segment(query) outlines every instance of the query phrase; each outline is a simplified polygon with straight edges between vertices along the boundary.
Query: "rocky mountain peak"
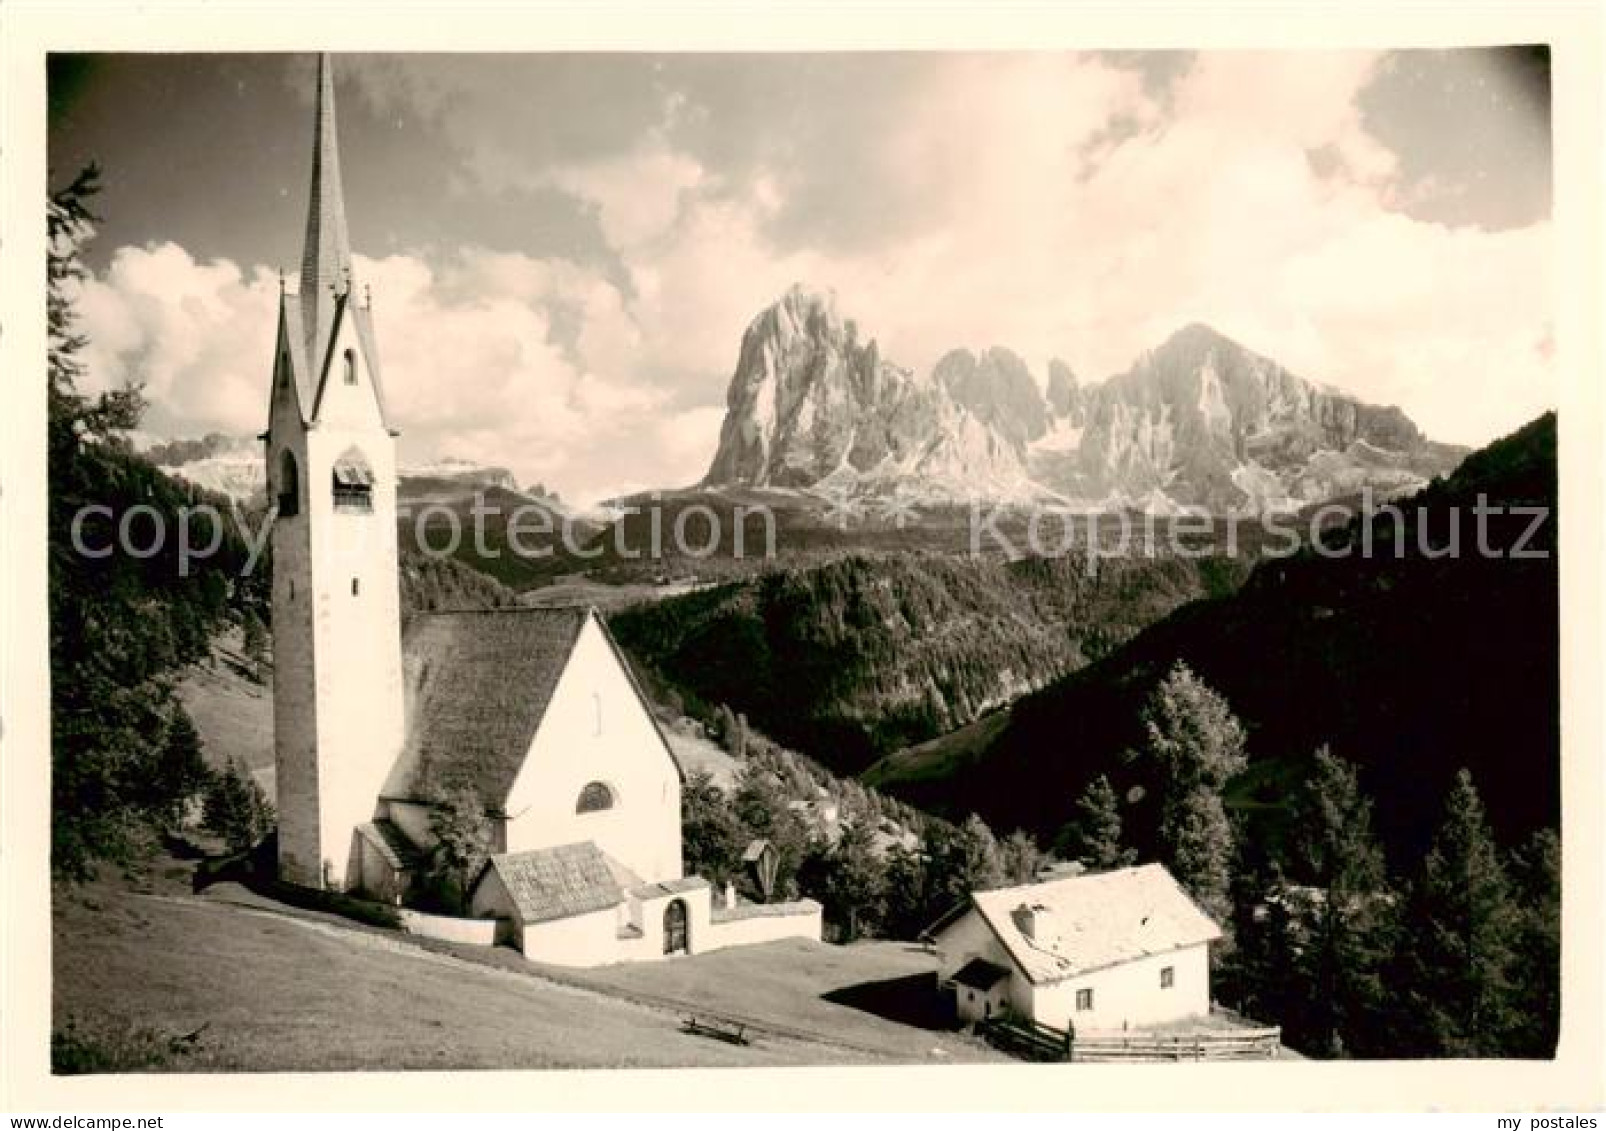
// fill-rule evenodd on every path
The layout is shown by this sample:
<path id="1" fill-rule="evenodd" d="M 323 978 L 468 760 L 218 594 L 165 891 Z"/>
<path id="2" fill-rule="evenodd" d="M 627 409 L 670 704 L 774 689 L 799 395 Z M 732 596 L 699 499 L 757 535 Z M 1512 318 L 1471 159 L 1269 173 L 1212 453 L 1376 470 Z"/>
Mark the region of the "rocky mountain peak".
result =
<path id="1" fill-rule="evenodd" d="M 1047 499 L 1093 509 L 1121 506 L 1152 510 L 1200 507 L 1216 512 L 1290 509 L 1369 487 L 1385 493 L 1408 490 L 1453 467 L 1461 450 L 1429 443 L 1398 408 L 1368 405 L 1349 395 L 1312 383 L 1201 322 L 1185 325 L 1120 373 L 1096 384 L 1081 385 L 1068 363 L 1053 360 L 1043 389 L 1022 357 L 1004 346 L 951 350 L 923 375 L 883 360 L 873 339 L 862 343 L 857 323 L 840 313 L 833 292 L 795 285 L 749 324 L 729 387 L 720 443 L 705 484 L 845 489 L 954 500 L 976 497 Z"/>

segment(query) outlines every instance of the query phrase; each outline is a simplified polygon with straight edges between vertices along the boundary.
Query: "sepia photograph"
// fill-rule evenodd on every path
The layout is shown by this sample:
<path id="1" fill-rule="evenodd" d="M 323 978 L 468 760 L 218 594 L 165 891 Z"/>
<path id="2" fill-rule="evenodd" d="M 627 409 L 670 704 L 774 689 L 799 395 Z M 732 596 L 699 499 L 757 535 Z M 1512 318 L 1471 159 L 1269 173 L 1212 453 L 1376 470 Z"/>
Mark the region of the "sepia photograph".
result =
<path id="1" fill-rule="evenodd" d="M 1564 622 L 1597 636 L 1598 623 L 1564 618 L 1563 573 L 1599 562 L 1561 562 L 1559 423 L 1589 353 L 1567 335 L 1554 43 L 1543 37 L 1437 45 L 679 49 L 326 49 L 310 34 L 299 47 L 42 52 L 42 245 L 40 358 L 6 383 L 34 382 L 40 467 L 40 774 L 43 853 L 14 863 L 37 881 L 50 1078 L 498 1070 L 957 1066 L 1063 1074 L 1254 1064 L 1255 1080 L 1337 1063 L 1557 1062 L 1564 1030 L 1598 1040 L 1600 1001 L 1564 995 L 1563 949 L 1598 995 L 1600 957 L 1564 943 L 1564 923 L 1599 914 L 1599 860 L 1564 894 L 1564 846 L 1600 846 L 1599 749 L 1564 789 Z"/>

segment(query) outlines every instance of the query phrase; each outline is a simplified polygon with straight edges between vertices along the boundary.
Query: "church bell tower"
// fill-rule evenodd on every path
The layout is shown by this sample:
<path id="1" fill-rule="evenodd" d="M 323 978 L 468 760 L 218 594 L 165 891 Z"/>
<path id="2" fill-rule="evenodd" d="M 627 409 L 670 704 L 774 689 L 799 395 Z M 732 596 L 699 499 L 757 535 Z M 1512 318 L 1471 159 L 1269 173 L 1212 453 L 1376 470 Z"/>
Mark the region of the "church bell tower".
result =
<path id="1" fill-rule="evenodd" d="M 397 553 L 395 432 L 387 415 L 369 303 L 359 298 L 352 268 L 339 165 L 331 62 L 319 56 L 310 198 L 298 292 L 281 294 L 265 455 L 270 499 L 278 507 L 272 530 L 273 584 L 274 714 L 279 872 L 282 879 L 307 886 L 345 889 L 357 871 L 352 864 L 355 830 L 375 816 L 381 789 L 403 743 L 403 710 Z"/>

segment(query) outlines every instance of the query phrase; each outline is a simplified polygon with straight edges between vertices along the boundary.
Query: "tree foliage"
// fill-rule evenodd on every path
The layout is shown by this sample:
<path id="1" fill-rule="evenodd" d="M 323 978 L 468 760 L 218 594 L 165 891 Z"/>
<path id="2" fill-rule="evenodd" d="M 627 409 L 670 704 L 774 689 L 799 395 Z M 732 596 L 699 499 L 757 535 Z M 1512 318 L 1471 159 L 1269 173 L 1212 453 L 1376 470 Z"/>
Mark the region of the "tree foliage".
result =
<path id="1" fill-rule="evenodd" d="M 1403 981 L 1407 1006 L 1401 1022 L 1418 1055 L 1472 1057 L 1501 1055 L 1521 1022 L 1515 993 L 1516 953 L 1513 949 L 1521 919 L 1506 872 L 1488 827 L 1483 805 L 1468 771 L 1458 773 L 1446 803 L 1444 817 L 1414 889 L 1408 921 L 1410 936 Z"/>
<path id="2" fill-rule="evenodd" d="M 231 762 L 224 770 L 212 772 L 204 795 L 203 818 L 207 828 L 222 838 L 231 852 L 246 852 L 256 847 L 273 829 L 275 822 L 274 808 L 265 793 L 251 776 Z"/>
<path id="3" fill-rule="evenodd" d="M 1106 776 L 1101 774 L 1092 781 L 1076 803 L 1072 819 L 1062 830 L 1056 841 L 1056 850 L 1094 870 L 1107 870 L 1132 864 L 1136 857 L 1136 852 L 1122 845 L 1122 825 L 1118 796 Z"/>
<path id="4" fill-rule="evenodd" d="M 478 791 L 466 782 L 447 782 L 427 777 L 420 789 L 430 803 L 430 830 L 434 841 L 429 852 L 419 900 L 454 914 L 465 913 L 474 882 L 495 849 L 495 826 Z"/>
<path id="5" fill-rule="evenodd" d="M 89 397 L 78 389 L 85 372 L 76 303 L 86 273 L 80 251 L 94 229 L 89 203 L 98 179 L 92 166 L 47 201 L 48 412 L 46 437 L 49 484 L 47 522 L 49 585 L 52 752 L 52 869 L 59 878 L 79 879 L 92 875 L 99 861 L 130 862 L 151 842 L 151 830 L 171 822 L 204 781 L 194 730 L 172 692 L 175 673 L 206 654 L 212 633 L 264 601 L 262 578 L 244 573 L 248 552 L 235 529 L 224 528 L 218 551 L 207 558 L 181 560 L 176 535 L 181 513 L 205 501 L 227 516 L 229 504 L 177 483 L 131 452 L 121 434 L 137 423 L 144 404 L 136 386 Z M 118 537 L 120 525 L 139 537 L 142 555 L 130 554 Z M 197 545 L 209 541 L 210 532 L 195 528 Z M 148 555 L 159 525 L 166 536 Z"/>
<path id="6" fill-rule="evenodd" d="M 1297 941 L 1290 945 L 1283 976 L 1290 985 L 1295 1005 L 1293 1035 L 1303 1046 L 1320 1055 L 1335 1056 L 1349 1050 L 1363 1055 L 1375 1051 L 1386 998 L 1382 982 L 1384 966 L 1391 951 L 1395 900 L 1388 881 L 1383 854 L 1372 830 L 1372 805 L 1361 791 L 1355 767 L 1323 749 L 1315 756 L 1313 773 L 1295 797 L 1289 867 L 1294 884 L 1283 888 L 1285 911 L 1291 913 L 1298 894 L 1306 894 L 1305 913 L 1297 923 Z"/>
<path id="7" fill-rule="evenodd" d="M 1220 924 L 1230 922 L 1232 874 L 1235 854 L 1234 833 L 1221 797 L 1228 780 L 1247 765 L 1244 730 L 1225 701 L 1179 661 L 1152 694 L 1143 711 L 1147 755 L 1161 775 L 1162 800 L 1160 839 L 1163 858 L 1177 879 Z"/>

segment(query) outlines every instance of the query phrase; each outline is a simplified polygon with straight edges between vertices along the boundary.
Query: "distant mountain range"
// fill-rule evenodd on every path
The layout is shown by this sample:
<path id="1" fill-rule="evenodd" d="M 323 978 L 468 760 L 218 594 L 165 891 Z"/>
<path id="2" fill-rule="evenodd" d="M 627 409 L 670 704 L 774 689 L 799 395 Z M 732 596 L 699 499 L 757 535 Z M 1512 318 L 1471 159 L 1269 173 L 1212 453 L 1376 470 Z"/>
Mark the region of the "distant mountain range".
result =
<path id="1" fill-rule="evenodd" d="M 704 487 L 788 488 L 853 495 L 894 495 L 925 503 L 980 499 L 1053 503 L 1085 510 L 1135 509 L 1158 514 L 1192 507 L 1218 514 L 1290 511 L 1368 487 L 1381 494 L 1406 493 L 1453 469 L 1467 449 L 1430 442 L 1398 408 L 1372 406 L 1341 392 L 1312 383 L 1201 324 L 1189 325 L 1137 359 L 1131 368 L 1098 384 L 1082 385 L 1066 363 L 1053 360 L 1041 388 L 1023 360 L 1006 348 L 949 352 L 925 375 L 883 359 L 876 341 L 838 312 L 833 295 L 795 286 L 749 324 L 731 381 L 718 450 L 704 480 Z"/>
<path id="2" fill-rule="evenodd" d="M 198 440 L 159 440 L 148 436 L 140 452 L 167 474 L 243 502 L 262 499 L 265 488 L 265 464 L 260 440 L 211 432 Z M 398 473 L 403 483 L 412 480 L 521 492 L 514 475 L 506 468 L 483 465 L 470 460 L 449 457 L 438 461 L 402 466 Z M 526 494 L 551 502 L 557 501 L 538 485 Z"/>

